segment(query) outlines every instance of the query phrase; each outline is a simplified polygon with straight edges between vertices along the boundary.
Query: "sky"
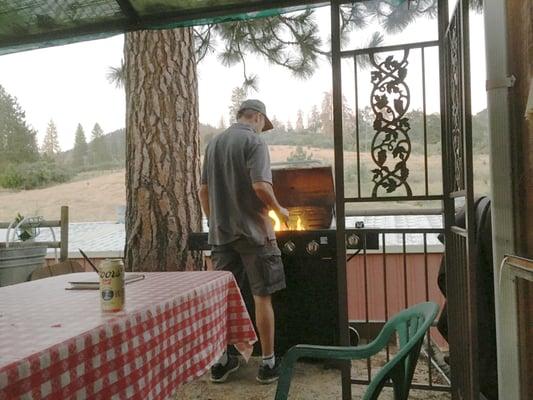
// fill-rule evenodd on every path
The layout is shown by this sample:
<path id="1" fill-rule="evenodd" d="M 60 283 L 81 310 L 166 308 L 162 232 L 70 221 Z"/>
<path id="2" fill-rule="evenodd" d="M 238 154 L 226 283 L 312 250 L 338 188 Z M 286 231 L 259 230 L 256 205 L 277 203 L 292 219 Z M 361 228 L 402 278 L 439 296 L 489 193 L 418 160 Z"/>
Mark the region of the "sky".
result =
<path id="1" fill-rule="evenodd" d="M 53 119 L 58 129 L 59 142 L 63 151 L 73 147 L 76 127 L 81 123 L 88 138 L 95 123 L 99 123 L 106 133 L 125 127 L 125 102 L 123 89 L 116 88 L 108 82 L 106 76 L 111 66 L 119 66 L 123 57 L 123 35 L 118 35 L 110 38 L 0 56 L 0 83 L 11 95 L 15 96 L 26 113 L 27 122 L 38 132 L 38 141 L 41 145 L 49 121 Z M 307 115 L 314 105 L 320 106 L 324 92 L 331 91 L 331 69 L 328 59 L 321 59 L 313 76 L 307 80 L 296 79 L 287 71 L 256 57 L 248 57 L 247 70 L 259 77 L 259 91 L 248 96 L 261 99 L 266 103 L 268 113 L 284 123 L 290 120 L 294 126 L 298 109 Z M 222 66 L 215 55 L 209 55 L 198 66 L 200 114 L 200 122 L 217 126 L 222 116 L 228 124 L 228 108 L 232 90 L 243 83 L 242 66 L 229 68 Z M 472 109 L 475 114 L 486 107 L 484 37 L 482 15 L 473 15 L 471 23 L 472 98 Z M 436 39 L 436 21 L 423 19 L 408 27 L 401 35 L 386 38 L 385 45 Z M 438 67 L 436 53 L 427 52 L 426 59 L 427 111 L 438 112 Z M 343 62 L 343 92 L 349 105 L 354 109 L 353 69 L 348 62 Z M 378 30 L 378 25 L 353 33 L 344 49 L 362 48 L 373 31 Z M 328 7 L 316 11 L 320 32 L 326 48 L 330 30 Z M 408 78 L 413 96 L 421 91 L 419 61 L 409 66 Z M 362 107 L 370 88 L 368 70 L 362 72 L 358 81 L 360 93 L 359 103 Z M 414 101 L 412 107 L 421 109 L 421 103 Z"/>

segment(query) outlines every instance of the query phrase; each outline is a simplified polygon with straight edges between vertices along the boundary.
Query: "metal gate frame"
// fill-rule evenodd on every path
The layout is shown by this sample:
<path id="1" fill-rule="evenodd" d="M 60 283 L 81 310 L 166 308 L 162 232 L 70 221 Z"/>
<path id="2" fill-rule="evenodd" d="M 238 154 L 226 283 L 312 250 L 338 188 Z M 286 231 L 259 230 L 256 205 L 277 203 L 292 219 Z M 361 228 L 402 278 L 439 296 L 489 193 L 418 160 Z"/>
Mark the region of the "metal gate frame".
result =
<path id="1" fill-rule="evenodd" d="M 448 319 L 450 323 L 449 337 L 452 380 L 452 399 L 480 399 L 477 352 L 478 346 L 476 286 L 476 261 L 475 257 L 476 239 L 476 227 L 474 203 L 473 178 L 470 70 L 469 43 L 469 0 L 458 0 L 450 20 L 447 1 L 442 1 L 439 12 L 441 45 L 440 54 L 443 65 L 441 65 L 441 90 L 444 95 L 441 113 L 444 117 L 442 134 L 443 152 L 443 175 L 444 195 L 446 286 L 455 290 L 447 290 L 448 306 Z M 455 203 L 457 199 L 464 199 L 465 227 L 457 226 L 455 219 Z"/>
<path id="2" fill-rule="evenodd" d="M 331 14 L 332 78 L 334 149 L 336 211 L 336 224 L 337 278 L 339 309 L 339 345 L 348 347 L 350 340 L 347 301 L 347 256 L 345 239 L 346 231 L 345 216 L 344 165 L 342 119 L 342 102 L 341 69 L 340 5 L 342 1 L 332 0 L 330 8 Z M 340 364 L 342 388 L 342 400 L 348 400 L 352 399 L 351 382 L 351 362 L 345 361 Z"/>
<path id="3" fill-rule="evenodd" d="M 443 201 L 445 236 L 445 257 L 447 276 L 447 287 L 459 288 L 448 292 L 449 319 L 455 328 L 449 332 L 450 355 L 452 370 L 452 399 L 479 399 L 479 388 L 477 358 L 477 324 L 475 288 L 476 279 L 474 254 L 475 240 L 475 219 L 473 189 L 472 137 L 471 128 L 468 23 L 469 0 L 460 0 L 451 21 L 448 20 L 448 0 L 438 0 L 440 86 L 441 100 L 441 142 L 442 146 L 443 196 L 425 196 L 410 196 L 409 192 L 405 199 L 433 200 L 438 198 Z M 334 155 L 335 165 L 337 233 L 337 264 L 339 299 L 339 344 L 349 346 L 349 335 L 347 301 L 347 271 L 345 235 L 346 231 L 346 202 L 358 202 L 362 199 L 346 198 L 344 184 L 344 152 L 343 147 L 341 61 L 342 56 L 340 36 L 340 5 L 349 2 L 345 0 L 331 0 L 332 82 L 333 98 Z M 351 364 L 346 362 L 341 365 L 342 400 L 351 399 Z M 464 198 L 466 221 L 466 228 L 461 228 L 455 225 L 455 199 Z M 387 200 L 400 200 L 398 196 Z"/>

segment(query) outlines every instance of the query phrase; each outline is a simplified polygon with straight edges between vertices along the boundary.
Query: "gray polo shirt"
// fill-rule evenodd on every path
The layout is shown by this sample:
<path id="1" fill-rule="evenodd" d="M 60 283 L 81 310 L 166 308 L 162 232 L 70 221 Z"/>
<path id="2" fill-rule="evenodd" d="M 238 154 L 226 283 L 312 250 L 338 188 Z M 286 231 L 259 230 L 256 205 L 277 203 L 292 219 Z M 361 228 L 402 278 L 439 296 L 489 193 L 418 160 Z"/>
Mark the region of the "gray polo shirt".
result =
<path id="1" fill-rule="evenodd" d="M 245 238 L 258 245 L 263 245 L 267 241 L 275 238 L 271 220 L 268 216 L 268 211 L 263 203 L 256 195 L 251 184 L 258 182 L 265 182 L 272 183 L 272 177 L 268 147 L 262 137 L 254 131 L 251 126 L 240 123 L 236 123 L 210 141 L 206 149 L 203 166 L 201 182 L 208 186 L 210 212 L 209 219 L 209 245 L 221 245 L 229 243 L 241 238 Z"/>

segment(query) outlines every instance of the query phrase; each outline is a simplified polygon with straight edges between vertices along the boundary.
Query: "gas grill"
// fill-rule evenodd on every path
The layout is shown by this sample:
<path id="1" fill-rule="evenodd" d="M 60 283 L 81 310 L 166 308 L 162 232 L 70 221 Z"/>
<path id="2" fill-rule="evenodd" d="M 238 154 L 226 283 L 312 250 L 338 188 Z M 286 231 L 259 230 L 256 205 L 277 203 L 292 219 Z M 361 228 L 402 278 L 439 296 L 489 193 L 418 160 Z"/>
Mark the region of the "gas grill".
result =
<path id="1" fill-rule="evenodd" d="M 280 168 L 291 163 L 274 165 L 272 172 L 274 192 L 280 204 L 287 208 L 290 214 L 289 229 L 276 231 L 276 237 L 280 248 L 284 256 L 317 259 L 332 258 L 336 256 L 336 234 L 334 220 L 334 211 L 335 197 L 332 170 L 331 166 L 317 166 L 312 164 L 303 168 L 300 163 L 288 168 Z M 377 234 L 364 233 L 364 229 L 352 229 L 346 228 L 346 245 L 348 250 L 378 249 L 378 239 Z M 189 249 L 194 250 L 210 250 L 206 231 L 201 233 L 191 233 L 189 240 Z M 302 226 L 301 230 L 296 230 L 299 219 Z"/>
<path id="2" fill-rule="evenodd" d="M 338 344 L 338 306 L 336 236 L 334 213 L 335 196 L 332 170 L 331 166 L 298 163 L 294 164 L 273 165 L 272 171 L 274 192 L 280 204 L 287 208 L 290 214 L 289 229 L 276 231 L 277 242 L 281 250 L 286 278 L 287 288 L 273 295 L 273 304 L 276 315 L 276 354 L 282 354 L 292 346 L 299 343 L 330 345 Z M 348 250 L 375 249 L 379 248 L 378 238 L 377 234 L 354 228 L 346 230 L 346 245 Z M 207 240 L 207 232 L 192 233 L 189 238 L 189 250 L 210 250 Z M 243 290 L 244 299 L 253 320 L 253 299 L 248 290 Z"/>

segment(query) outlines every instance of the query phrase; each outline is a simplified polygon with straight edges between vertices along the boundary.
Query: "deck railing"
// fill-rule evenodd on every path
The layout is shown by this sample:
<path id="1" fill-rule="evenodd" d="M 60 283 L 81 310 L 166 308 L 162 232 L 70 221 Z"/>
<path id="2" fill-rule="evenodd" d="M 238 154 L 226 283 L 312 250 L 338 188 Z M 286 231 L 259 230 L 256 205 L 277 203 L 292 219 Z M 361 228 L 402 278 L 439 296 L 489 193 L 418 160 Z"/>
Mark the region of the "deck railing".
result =
<path id="1" fill-rule="evenodd" d="M 373 339 L 387 320 L 397 312 L 414 304 L 425 301 L 433 301 L 443 306 L 444 299 L 436 283 L 443 254 L 443 247 L 437 236 L 443 233 L 443 228 L 400 228 L 398 229 L 361 229 L 361 235 L 378 233 L 380 244 L 379 250 L 362 250 L 358 253 L 349 255 L 347 267 L 348 301 L 348 311 L 350 324 L 359 334 L 362 341 L 369 341 Z M 450 391 L 449 368 L 443 360 L 448 344 L 434 326 L 427 334 L 413 383 L 412 388 L 436 391 Z M 397 349 L 395 342 L 390 342 L 384 353 L 367 360 L 364 369 L 361 364 L 352 366 L 352 383 L 367 385 L 372 377 Z"/>
<path id="2" fill-rule="evenodd" d="M 60 255 L 59 260 L 64 261 L 68 259 L 69 221 L 69 210 L 68 206 L 61 206 L 60 220 L 39 220 L 38 225 L 34 223 L 30 223 L 27 225 L 23 224 L 19 227 L 23 228 L 27 226 L 33 228 L 49 228 L 60 227 L 60 239 L 52 241 L 40 242 L 47 247 L 50 248 L 60 249 Z M 9 229 L 13 222 L 0 222 L 0 229 Z"/>

